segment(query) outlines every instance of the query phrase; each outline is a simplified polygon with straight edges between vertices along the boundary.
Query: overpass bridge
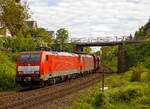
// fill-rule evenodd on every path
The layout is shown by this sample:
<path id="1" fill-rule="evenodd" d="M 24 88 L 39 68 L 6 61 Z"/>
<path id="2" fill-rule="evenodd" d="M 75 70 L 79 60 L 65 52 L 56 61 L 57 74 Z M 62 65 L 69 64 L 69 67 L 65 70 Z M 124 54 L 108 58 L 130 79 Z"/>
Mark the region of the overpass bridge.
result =
<path id="1" fill-rule="evenodd" d="M 115 36 L 106 36 L 108 37 L 104 37 L 90 38 L 74 38 L 70 39 L 69 43 L 70 42 L 72 44 L 73 44 L 75 51 L 79 52 L 83 52 L 83 48 L 85 47 L 100 46 L 98 47 L 103 46 L 118 46 L 118 73 L 124 72 L 125 67 L 124 64 L 124 47 L 125 43 L 132 44 L 137 44 L 141 42 L 137 40 L 135 40 L 130 36 L 119 36 L 121 37 Z"/>

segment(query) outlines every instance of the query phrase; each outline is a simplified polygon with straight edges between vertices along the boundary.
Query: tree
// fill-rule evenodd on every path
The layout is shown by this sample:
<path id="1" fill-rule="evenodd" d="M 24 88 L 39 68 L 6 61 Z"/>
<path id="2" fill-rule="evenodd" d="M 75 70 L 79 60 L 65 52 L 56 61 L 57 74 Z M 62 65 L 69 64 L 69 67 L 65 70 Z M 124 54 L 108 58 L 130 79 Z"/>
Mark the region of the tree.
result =
<path id="1" fill-rule="evenodd" d="M 22 0 L 15 0 L 16 2 L 17 3 L 18 3 Z"/>
<path id="2" fill-rule="evenodd" d="M 101 51 L 96 51 L 96 52 L 92 54 L 99 56 L 101 55 Z"/>
<path id="3" fill-rule="evenodd" d="M 139 30 L 135 32 L 135 38 L 137 39 L 141 39 L 139 40 L 143 39 L 142 40 L 150 37 L 150 18 L 149 20 L 145 25 L 140 28 L 139 29 Z"/>
<path id="4" fill-rule="evenodd" d="M 3 37 L 3 42 L 4 44 L 3 45 L 5 49 L 9 49 L 13 51 L 11 52 L 13 52 L 20 51 L 18 52 L 23 51 L 34 51 L 35 50 L 37 45 L 34 41 L 34 37 L 33 39 L 29 34 L 25 39 L 24 37 L 22 33 L 23 32 L 20 32 L 16 35 L 18 36 L 10 37 Z"/>
<path id="5" fill-rule="evenodd" d="M 116 46 L 103 46 L 101 49 L 102 52 L 102 56 L 109 57 L 111 57 L 117 54 L 118 47 Z"/>
<path id="6" fill-rule="evenodd" d="M 37 28 L 36 30 L 33 28 L 26 28 L 23 33 L 25 37 L 28 35 L 30 35 L 35 38 L 40 37 L 42 37 L 49 36 L 49 35 L 46 30 L 47 29 L 41 28 Z"/>
<path id="7" fill-rule="evenodd" d="M 130 40 L 134 39 L 133 38 L 132 34 L 130 34 L 129 39 Z"/>
<path id="8" fill-rule="evenodd" d="M 148 31 L 150 28 L 150 18 L 149 21 L 145 24 L 144 28 L 145 26 L 144 31 L 144 36 L 146 36 Z"/>
<path id="9" fill-rule="evenodd" d="M 73 47 L 72 46 L 68 44 L 69 34 L 68 36 L 68 31 L 64 28 L 59 28 L 61 29 L 57 30 L 56 35 L 56 40 L 55 38 L 54 43 L 52 47 L 53 48 L 54 48 L 67 51 L 72 52 L 73 52 Z"/>
<path id="10" fill-rule="evenodd" d="M 150 38 L 150 28 L 148 29 L 147 30 L 146 36 Z"/>
<path id="11" fill-rule="evenodd" d="M 42 28 L 39 28 L 35 30 L 36 29 L 31 28 L 27 28 L 23 33 L 25 38 L 26 37 L 29 35 L 33 38 L 34 38 L 37 44 L 37 45 L 41 47 L 42 46 L 47 47 L 51 47 L 52 46 L 51 43 L 53 41 L 52 36 L 51 36 L 47 33 L 46 29 Z"/>
<path id="12" fill-rule="evenodd" d="M 57 30 L 56 34 L 56 38 L 55 43 L 57 47 L 57 48 L 64 49 L 68 42 L 69 34 L 68 36 L 68 31 L 64 29 L 66 28 L 59 28 L 61 29 Z"/>
<path id="13" fill-rule="evenodd" d="M 138 39 L 143 39 L 145 37 L 144 34 L 144 30 L 145 26 L 141 26 L 143 27 L 139 28 L 139 30 L 135 32 L 135 38 Z"/>
<path id="14" fill-rule="evenodd" d="M 83 50 L 83 52 L 88 53 L 86 54 L 91 54 L 92 49 L 89 47 L 84 47 Z"/>
<path id="15" fill-rule="evenodd" d="M 25 28 L 26 22 L 29 17 L 30 19 L 29 10 L 29 9 L 26 3 L 27 2 L 20 3 L 19 0 L 1 0 L 0 2 L 1 18 L 1 22 L 5 22 L 4 23 L 3 27 L 6 27 L 10 32 L 12 36 L 16 35 L 17 33 Z"/>

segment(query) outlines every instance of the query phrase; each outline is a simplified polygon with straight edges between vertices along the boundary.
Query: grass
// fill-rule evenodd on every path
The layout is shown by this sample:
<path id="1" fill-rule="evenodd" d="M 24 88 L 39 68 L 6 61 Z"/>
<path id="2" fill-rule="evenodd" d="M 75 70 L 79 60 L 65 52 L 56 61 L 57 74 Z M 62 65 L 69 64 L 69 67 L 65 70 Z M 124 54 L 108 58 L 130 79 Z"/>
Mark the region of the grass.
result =
<path id="1" fill-rule="evenodd" d="M 68 108 L 62 108 L 65 109 L 150 109 L 150 94 L 149 96 L 150 88 L 150 71 L 147 69 L 143 68 L 143 70 L 139 69 L 142 67 L 140 65 L 137 65 L 136 67 L 125 73 L 121 74 L 114 74 L 111 76 L 107 78 L 105 78 L 105 86 L 108 87 L 108 90 L 104 93 L 100 91 L 101 85 L 101 83 L 99 83 L 93 88 L 91 88 L 87 90 L 78 92 L 77 96 L 78 96 L 76 100 L 74 100 L 73 104 Z M 140 77 L 139 78 L 139 74 L 138 74 L 133 77 L 135 73 L 135 72 L 139 72 L 140 73 Z M 136 81 L 131 80 L 134 78 L 135 80 Z M 135 69 L 136 69 L 138 70 L 135 71 Z M 139 66 L 141 67 L 139 68 L 138 68 Z"/>
<path id="2" fill-rule="evenodd" d="M 0 51 L 0 91 L 4 91 L 16 88 L 15 78 L 16 70 L 16 58 L 18 54 L 14 53 L 9 53 L 11 54 L 5 53 Z"/>
<path id="3" fill-rule="evenodd" d="M 117 62 L 118 58 L 116 57 L 114 57 L 110 60 L 102 60 L 102 64 L 103 64 L 110 67 L 111 68 L 113 72 L 117 72 L 117 68 L 118 64 Z"/>

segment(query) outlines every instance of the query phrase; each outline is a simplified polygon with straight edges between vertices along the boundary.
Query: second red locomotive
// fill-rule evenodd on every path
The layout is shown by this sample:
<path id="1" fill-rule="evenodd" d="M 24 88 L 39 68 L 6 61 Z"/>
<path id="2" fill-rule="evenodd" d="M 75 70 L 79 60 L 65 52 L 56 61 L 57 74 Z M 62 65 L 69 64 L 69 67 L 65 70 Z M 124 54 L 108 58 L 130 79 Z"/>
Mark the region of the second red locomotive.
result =
<path id="1" fill-rule="evenodd" d="M 21 52 L 19 56 L 18 57 L 17 67 L 16 78 L 16 82 L 22 86 L 31 85 L 42 85 L 42 87 L 45 83 L 52 84 L 50 83 L 55 83 L 60 80 L 63 80 L 72 78 L 77 76 L 82 75 L 85 73 L 91 72 L 96 70 L 99 66 L 100 58 L 97 56 L 93 55 L 79 54 L 63 52 L 44 51 L 41 51 L 37 52 Z"/>

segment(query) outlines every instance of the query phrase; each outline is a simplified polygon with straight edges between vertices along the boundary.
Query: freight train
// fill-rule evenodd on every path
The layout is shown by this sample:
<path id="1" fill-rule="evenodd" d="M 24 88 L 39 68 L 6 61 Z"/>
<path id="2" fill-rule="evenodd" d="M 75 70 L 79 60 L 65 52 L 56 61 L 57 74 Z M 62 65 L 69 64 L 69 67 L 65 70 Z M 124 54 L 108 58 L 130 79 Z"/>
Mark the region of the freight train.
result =
<path id="1" fill-rule="evenodd" d="M 49 84 L 48 85 L 57 83 L 59 81 L 68 80 L 66 79 L 76 78 L 77 76 L 81 76 L 87 73 L 96 71 L 98 69 L 100 61 L 100 57 L 94 55 L 80 54 L 64 52 L 45 51 L 41 51 L 37 52 L 20 52 L 20 55 L 18 56 L 17 65 L 16 79 L 16 83 L 21 85 L 22 86 L 36 85 L 44 86 L 45 84 Z"/>

